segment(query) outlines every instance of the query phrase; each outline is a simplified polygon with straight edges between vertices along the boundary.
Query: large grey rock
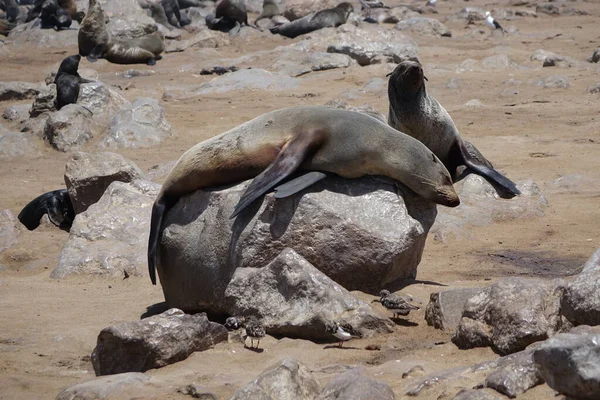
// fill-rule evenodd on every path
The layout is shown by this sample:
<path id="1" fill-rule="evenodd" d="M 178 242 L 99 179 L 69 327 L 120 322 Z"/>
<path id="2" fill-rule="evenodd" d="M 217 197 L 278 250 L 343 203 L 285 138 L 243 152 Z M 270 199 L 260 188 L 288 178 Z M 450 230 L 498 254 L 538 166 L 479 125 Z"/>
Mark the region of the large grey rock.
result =
<path id="1" fill-rule="evenodd" d="M 18 226 L 19 226 L 19 222 L 11 210 L 6 209 L 0 211 L 0 252 L 4 251 L 18 242 L 20 233 Z"/>
<path id="2" fill-rule="evenodd" d="M 459 325 L 466 300 L 481 291 L 481 288 L 461 288 L 457 289 L 452 289 L 441 292 L 431 293 L 430 300 L 426 308 L 425 317 L 427 324 L 437 329 L 448 330 L 452 331 Z"/>
<path id="3" fill-rule="evenodd" d="M 0 158 L 9 158 L 25 156 L 33 157 L 38 155 L 39 151 L 36 146 L 31 135 L 20 132 L 4 132 L 0 131 Z"/>
<path id="4" fill-rule="evenodd" d="M 539 371 L 538 367 L 533 360 L 533 351 L 529 349 L 518 353 L 515 356 L 510 362 L 502 363 L 491 373 L 485 378 L 485 386 L 493 389 L 511 398 L 514 398 L 532 388 L 544 382 Z"/>
<path id="5" fill-rule="evenodd" d="M 137 180 L 131 183 L 114 182 L 109 186 L 100 200 L 91 206 L 84 212 L 77 215 L 70 231 L 69 239 L 62 250 L 56 267 L 51 274 L 52 278 L 62 279 L 74 274 L 106 275 L 112 277 L 119 277 L 145 274 L 147 267 L 147 240 L 149 233 L 151 207 L 159 190 L 159 185 L 146 181 Z"/>
<path id="6" fill-rule="evenodd" d="M 330 381 L 315 400 L 340 400 L 344 399 L 351 400 L 391 400 L 395 399 L 394 393 L 389 385 L 372 379 L 366 376 L 361 368 L 354 368 L 336 377 Z"/>
<path id="7" fill-rule="evenodd" d="M 600 249 L 598 249 L 586 264 L 583 271 L 573 280 L 566 283 L 562 286 L 561 310 L 561 314 L 567 318 L 573 325 L 600 325 Z"/>
<path id="8" fill-rule="evenodd" d="M 600 392 L 600 333 L 582 333 L 578 334 L 568 333 L 562 333 L 551 338 L 536 348 L 533 354 L 533 358 L 539 369 L 541 376 L 551 388 L 574 399 L 598 399 Z"/>
<path id="9" fill-rule="evenodd" d="M 41 49 L 51 48 L 60 49 L 73 48 L 77 49 L 78 43 L 78 25 L 76 21 L 72 22 L 71 29 L 56 31 L 53 29 L 41 29 L 41 20 L 38 19 L 25 23 L 17 25 L 9 34 L 7 42 L 12 44 L 13 48 L 22 48 L 25 46 L 31 47 L 32 46 Z"/>
<path id="10" fill-rule="evenodd" d="M 364 178 L 348 180 L 336 177 L 329 177 L 308 189 L 288 198 L 276 200 L 270 195 L 234 220 L 228 219 L 249 182 L 214 190 L 200 190 L 181 199 L 165 216 L 158 270 L 166 300 L 172 306 L 184 309 L 208 309 L 226 311 L 222 301 L 226 287 L 238 267 L 261 268 L 267 265 L 286 247 L 290 247 L 333 280 L 347 289 L 377 292 L 383 287 L 398 280 L 414 277 L 420 260 L 427 233 L 435 217 L 435 205 L 424 201 L 402 186 L 398 186 L 398 195 L 393 183 L 385 179 Z"/>
<path id="11" fill-rule="evenodd" d="M 218 343 L 227 340 L 228 334 L 226 329 L 223 325 L 209 321 L 205 313 L 189 315 L 178 309 L 169 309 L 161 314 L 137 321 L 120 324 L 103 329 L 98 336 L 97 344 L 92 354 L 92 361 L 96 375 L 107 375 L 125 372 L 142 372 L 154 368 L 159 368 L 185 359 L 194 352 L 206 350 Z"/>
<path id="12" fill-rule="evenodd" d="M 109 376 L 101 377 L 82 383 L 76 384 L 63 390 L 57 395 L 56 400 L 92 400 L 105 399 L 128 398 L 127 395 L 134 396 L 142 388 L 150 383 L 151 377 L 145 374 L 137 372 L 130 372 Z"/>
<path id="13" fill-rule="evenodd" d="M 446 26 L 436 19 L 424 17 L 414 17 L 402 20 L 395 25 L 395 29 L 402 31 L 406 31 L 419 36 L 434 36 L 451 37 L 452 35 L 450 30 Z"/>
<path id="14" fill-rule="evenodd" d="M 509 200 L 501 198 L 492 185 L 479 175 L 469 174 L 468 176 L 455 184 L 455 188 L 461 200 L 461 204 L 455 208 L 440 207 L 438 216 L 431 230 L 436 240 L 444 242 L 453 237 L 460 238 L 470 235 L 469 226 L 485 226 L 495 222 L 506 221 L 517 219 L 531 219 L 544 216 L 548 203 L 538 186 L 531 180 L 520 181 L 516 183 L 522 194 Z"/>
<path id="15" fill-rule="evenodd" d="M 265 370 L 260 376 L 238 391 L 234 395 L 230 400 L 312 400 L 319 394 L 321 387 L 319 383 L 315 378 L 307 367 L 294 359 L 283 359 Z"/>
<path id="16" fill-rule="evenodd" d="M 107 148 L 137 148 L 150 147 L 156 145 L 172 135 L 172 129 L 164 114 L 164 110 L 158 100 L 150 98 L 138 98 L 130 105 L 125 106 L 119 113 L 114 116 L 110 122 L 109 126 L 102 139 L 100 146 Z"/>
<path id="17" fill-rule="evenodd" d="M 286 248 L 276 258 L 263 268 L 237 268 L 225 292 L 228 311 L 230 315 L 256 315 L 266 327 L 269 334 L 315 339 L 332 339 L 332 335 L 326 332 L 326 327 L 337 321 L 346 326 L 351 326 L 353 332 L 358 333 L 362 336 L 369 336 L 376 332 L 392 332 L 394 324 L 390 320 L 375 313 L 369 305 L 357 299 L 345 289 L 326 276 L 292 249 Z"/>
<path id="18" fill-rule="evenodd" d="M 555 283 L 538 280 L 517 278 L 508 278 L 500 281 L 489 286 L 466 301 L 460 324 L 452 337 L 452 341 L 461 349 L 490 346 L 501 354 L 510 354 L 524 349 L 532 343 L 546 339 L 556 333 L 560 326 L 560 299 L 556 289 Z"/>
<path id="19" fill-rule="evenodd" d="M 132 162 L 119 154 L 108 152 L 77 152 L 68 159 L 65 168 L 64 180 L 76 213 L 80 213 L 86 210 L 91 205 L 97 202 L 102 196 L 111 183 L 115 181 L 126 182 L 130 182 L 143 176 L 143 172 Z"/>
<path id="20" fill-rule="evenodd" d="M 94 135 L 92 130 L 93 122 L 91 112 L 80 105 L 76 104 L 68 104 L 50 115 L 46 122 L 43 135 L 45 140 L 54 148 L 59 151 L 66 152 L 78 149 L 90 140 Z"/>
<path id="21" fill-rule="evenodd" d="M 117 92 L 101 82 L 86 83 L 81 85 L 77 104 L 85 107 L 93 113 L 94 119 L 98 123 L 107 124 L 111 117 L 116 114 L 124 108 L 130 106 L 130 102 Z"/>
<path id="22" fill-rule="evenodd" d="M 328 44 L 327 52 L 334 53 L 340 53 L 348 55 L 354 59 L 362 66 L 376 63 L 380 63 L 385 60 L 397 63 L 407 60 L 417 60 L 418 45 L 409 36 L 396 32 L 385 30 L 379 30 L 375 31 L 362 29 L 347 24 L 340 26 L 333 37 L 326 39 Z"/>
<path id="23" fill-rule="evenodd" d="M 29 118 L 29 114 L 31 109 L 31 105 L 24 104 L 22 105 L 15 105 L 8 107 L 3 111 L 2 118 L 10 122 L 21 122 Z"/>
<path id="24" fill-rule="evenodd" d="M 40 91 L 35 98 L 30 110 L 29 114 L 31 118 L 35 118 L 45 113 L 56 111 L 55 104 L 55 100 L 57 95 L 56 90 L 56 84 L 51 84 L 44 88 Z"/>
<path id="25" fill-rule="evenodd" d="M 0 101 L 15 101 L 34 98 L 36 96 L 37 96 L 42 89 L 42 85 L 38 83 L 22 82 L 0 82 Z"/>

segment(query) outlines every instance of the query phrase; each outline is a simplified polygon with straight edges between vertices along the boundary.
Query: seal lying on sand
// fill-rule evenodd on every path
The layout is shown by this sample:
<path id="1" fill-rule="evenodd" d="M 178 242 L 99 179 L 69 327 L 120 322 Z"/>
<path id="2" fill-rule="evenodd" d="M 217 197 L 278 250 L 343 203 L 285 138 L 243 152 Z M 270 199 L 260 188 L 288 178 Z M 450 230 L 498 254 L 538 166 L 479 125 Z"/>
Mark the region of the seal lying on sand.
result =
<path id="1" fill-rule="evenodd" d="M 350 3 L 344 2 L 339 4 L 334 8 L 320 11 L 314 14 L 309 15 L 286 24 L 281 25 L 270 29 L 270 32 L 274 34 L 279 34 L 287 37 L 292 38 L 324 28 L 331 27 L 337 27 L 345 23 L 346 23 L 348 17 L 353 11 L 353 7 Z"/>
<path id="2" fill-rule="evenodd" d="M 26 205 L 18 215 L 19 221 L 29 230 L 35 230 L 40 224 L 40 220 L 46 213 L 52 223 L 62 229 L 68 231 L 72 225 L 75 215 L 71 200 L 66 189 L 60 189 L 43 194 L 39 196 Z"/>
<path id="3" fill-rule="evenodd" d="M 388 119 L 388 123 L 394 128 L 414 137 L 426 145 L 444 164 L 454 180 L 458 179 L 458 167 L 465 166 L 503 189 L 503 195 L 510 197 L 520 194 L 519 190 L 513 182 L 495 170 L 490 162 L 470 143 L 462 139 L 452 119 L 445 109 L 431 96 L 426 91 L 424 74 L 421 64 L 416 61 L 402 61 L 389 76 L 388 93 L 390 105 Z"/>
<path id="4" fill-rule="evenodd" d="M 440 204 L 453 207 L 460 203 L 448 172 L 440 160 L 419 141 L 392 128 L 388 125 L 366 114 L 318 106 L 299 106 L 269 112 L 219 135 L 196 145 L 183 154 L 167 177 L 153 206 L 148 251 L 148 261 L 151 280 L 156 285 L 155 267 L 157 247 L 160 239 L 164 214 L 177 202 L 180 197 L 200 189 L 238 182 L 255 177 L 241 198 L 234 211 L 232 218 L 261 196 L 275 188 L 277 197 L 286 197 L 303 189 L 326 176 L 321 172 L 329 172 L 348 178 L 355 178 L 367 175 L 383 175 L 399 181 L 425 199 Z M 298 170 L 311 171 L 282 185 L 277 185 Z"/>
<path id="5" fill-rule="evenodd" d="M 111 38 L 106 28 L 106 18 L 102 9 L 96 0 L 89 0 L 89 5 L 88 12 L 82 22 L 78 35 L 79 51 L 80 55 L 88 57 L 89 61 L 94 61 L 99 58 L 103 58 L 113 63 L 122 64 L 128 64 L 145 63 L 149 65 L 154 65 L 156 61 L 162 58 L 160 55 L 164 50 L 164 37 L 158 30 L 151 34 L 136 38 L 126 39 Z"/>

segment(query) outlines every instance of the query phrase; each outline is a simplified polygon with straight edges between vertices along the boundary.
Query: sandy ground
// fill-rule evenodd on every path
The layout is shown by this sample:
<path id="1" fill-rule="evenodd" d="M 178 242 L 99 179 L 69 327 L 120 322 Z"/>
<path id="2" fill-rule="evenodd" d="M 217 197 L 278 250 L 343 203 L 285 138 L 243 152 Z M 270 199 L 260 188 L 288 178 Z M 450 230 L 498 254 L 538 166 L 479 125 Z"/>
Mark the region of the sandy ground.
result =
<path id="1" fill-rule="evenodd" d="M 598 65 L 585 63 L 600 41 L 599 2 L 572 2 L 568 5 L 591 12 L 589 16 L 544 16 L 506 21 L 502 25 L 518 27 L 519 35 L 492 36 L 481 23 L 484 35 L 471 35 L 463 23 L 448 23 L 454 38 L 416 38 L 429 81 L 429 91 L 448 109 L 464 137 L 473 142 L 496 166 L 514 180 L 532 179 L 540 186 L 549 203 L 545 217 L 513 221 L 472 228 L 470 237 L 451 239 L 442 244 L 429 237 L 416 280 L 405 290 L 426 301 L 430 293 L 451 286 L 480 286 L 502 277 L 514 276 L 559 277 L 574 274 L 600 244 L 598 232 L 600 191 L 586 190 L 554 192 L 550 184 L 559 177 L 577 174 L 599 181 L 600 137 L 599 95 L 586 93 L 586 87 L 600 82 Z M 161 288 L 152 286 L 148 279 L 107 280 L 103 278 L 79 277 L 62 281 L 48 278 L 68 234 L 44 225 L 35 232 L 24 231 L 18 244 L 0 254 L 0 323 L 0 399 L 53 399 L 62 388 L 94 378 L 89 356 L 101 329 L 116 323 L 138 319 L 150 305 L 163 302 Z M 147 372 L 168 381 L 206 384 L 224 398 L 259 374 L 269 364 L 288 355 L 305 362 L 325 384 L 344 365 L 383 365 L 383 373 L 369 372 L 392 385 L 399 399 L 410 381 L 401 379 L 402 367 L 386 368 L 390 362 L 408 368 L 415 362 L 424 365 L 426 372 L 483 361 L 497 356 L 489 349 L 459 351 L 449 340 L 451 335 L 426 326 L 423 309 L 410 316 L 409 323 L 398 326 L 394 334 L 351 342 L 351 349 L 340 350 L 302 340 L 266 338 L 263 353 L 248 352 L 238 343 L 227 343 L 160 370 Z M 375 76 L 384 77 L 390 68 L 379 65 L 311 73 L 297 89 L 285 92 L 253 91 L 209 95 L 189 100 L 164 102 L 167 117 L 178 134 L 155 148 L 120 151 L 145 170 L 158 163 L 174 160 L 192 145 L 258 115 L 280 107 L 304 104 L 321 105 L 349 90 L 358 89 Z M 98 69 L 101 81 L 114 85 L 134 84 L 121 94 L 130 99 L 140 96 L 160 98 L 168 86 L 200 83 L 214 78 L 177 70 L 182 66 L 198 65 L 207 59 L 233 57 L 294 42 L 274 35 L 266 40 L 233 39 L 230 47 L 169 54 L 153 68 L 155 75 L 126 80 L 115 73 L 132 67 L 82 61 L 81 67 Z M 11 209 L 16 215 L 29 200 L 44 192 L 64 186 L 63 173 L 68 154 L 59 153 L 40 142 L 41 157 L 0 160 L 0 209 Z M 74 48 L 62 49 L 14 49 L 12 55 L 0 60 L 0 81 L 42 81 L 53 64 L 78 51 Z M 496 71 L 456 73 L 456 66 L 468 58 L 481 59 L 499 53 L 508 54 L 521 68 Z M 572 68 L 540 68 L 540 62 L 530 60 L 531 52 L 540 48 L 582 61 Z M 439 2 L 439 20 L 468 5 L 490 8 L 507 7 L 507 1 Z M 567 76 L 571 86 L 567 89 L 545 89 L 525 82 L 555 74 Z M 366 103 L 387 114 L 387 95 L 366 94 L 347 102 L 356 106 Z M 543 385 L 520 397 L 526 399 L 551 398 L 552 390 Z M 522 81 L 516 96 L 500 97 L 509 79 Z M 479 99 L 484 107 L 472 109 L 464 106 L 470 99 Z M 446 87 L 451 78 L 460 78 L 458 90 Z M 381 344 L 381 351 L 364 351 L 366 344 Z M 158 398 L 178 398 L 174 391 Z M 1 102 L 2 109 L 17 103 Z M 370 302 L 371 296 L 358 294 Z"/>

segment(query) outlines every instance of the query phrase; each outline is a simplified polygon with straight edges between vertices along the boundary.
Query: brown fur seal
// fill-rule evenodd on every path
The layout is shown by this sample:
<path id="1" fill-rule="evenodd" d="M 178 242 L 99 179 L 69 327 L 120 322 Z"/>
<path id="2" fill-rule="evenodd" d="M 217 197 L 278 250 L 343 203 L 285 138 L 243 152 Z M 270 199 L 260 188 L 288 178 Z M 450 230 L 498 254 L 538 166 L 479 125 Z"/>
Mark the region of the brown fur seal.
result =
<path id="1" fill-rule="evenodd" d="M 78 35 L 78 42 L 80 55 L 85 56 L 91 61 L 100 58 L 104 58 L 110 62 L 120 64 L 129 64 L 144 63 L 150 65 L 154 65 L 156 61 L 162 58 L 160 55 L 164 50 L 164 38 L 159 31 L 138 38 L 124 39 L 111 38 L 106 28 L 106 17 L 100 5 L 96 0 L 89 0 L 89 7 L 86 15 L 82 22 Z"/>
<path id="2" fill-rule="evenodd" d="M 229 30 L 238 31 L 241 29 L 242 24 L 258 29 L 254 26 L 249 24 L 248 21 L 247 11 L 244 0 L 221 0 L 217 3 L 214 17 L 210 16 L 206 16 L 207 26 L 211 29 L 225 31 L 225 27 L 232 26 L 234 27 Z"/>
<path id="3" fill-rule="evenodd" d="M 445 109 L 439 104 L 437 100 L 427 93 L 425 85 L 425 78 L 421 64 L 416 61 L 402 61 L 389 76 L 388 93 L 390 105 L 388 119 L 388 123 L 394 128 L 416 138 L 427 146 L 444 164 L 454 180 L 458 179 L 458 167 L 465 166 L 503 189 L 510 198 L 521 193 L 514 183 L 494 169 L 491 163 L 470 143 L 462 139 L 452 119 Z"/>
<path id="4" fill-rule="evenodd" d="M 156 252 L 161 233 L 163 217 L 180 197 L 200 189 L 238 182 L 255 177 L 239 201 L 232 216 L 236 215 L 255 200 L 275 187 L 277 197 L 286 197 L 303 189 L 326 176 L 316 171 L 329 172 L 348 178 L 355 178 L 367 175 L 383 175 L 399 181 L 422 197 L 430 201 L 452 207 L 460 203 L 447 170 L 438 158 L 419 141 L 392 128 L 388 125 L 368 115 L 344 110 L 315 106 L 299 106 L 269 112 L 217 136 L 196 145 L 183 154 L 171 171 L 153 205 L 148 250 L 149 271 L 152 282 L 156 284 L 155 268 Z M 313 171 L 280 186 L 280 182 L 298 170 Z"/>
<path id="5" fill-rule="evenodd" d="M 346 23 L 348 17 L 353 11 L 353 7 L 350 3 L 344 2 L 339 4 L 334 8 L 320 11 L 314 14 L 309 15 L 286 24 L 281 25 L 270 29 L 270 32 L 274 34 L 279 34 L 287 37 L 292 38 L 324 28 L 331 27 L 337 27 L 345 23 Z"/>
<path id="6" fill-rule="evenodd" d="M 21 211 L 18 216 L 19 221 L 30 231 L 35 230 L 40 224 L 40 220 L 46 213 L 51 222 L 55 225 L 64 230 L 69 231 L 74 220 L 75 214 L 71 200 L 66 189 L 60 189 L 43 194 L 39 196 L 26 205 Z"/>
<path id="7" fill-rule="evenodd" d="M 78 99 L 81 83 L 87 83 L 92 81 L 83 78 L 78 74 L 78 69 L 81 56 L 77 54 L 65 58 L 61 63 L 56 75 L 55 80 L 57 95 L 55 102 L 56 109 L 59 110 L 67 104 L 75 104 Z"/>

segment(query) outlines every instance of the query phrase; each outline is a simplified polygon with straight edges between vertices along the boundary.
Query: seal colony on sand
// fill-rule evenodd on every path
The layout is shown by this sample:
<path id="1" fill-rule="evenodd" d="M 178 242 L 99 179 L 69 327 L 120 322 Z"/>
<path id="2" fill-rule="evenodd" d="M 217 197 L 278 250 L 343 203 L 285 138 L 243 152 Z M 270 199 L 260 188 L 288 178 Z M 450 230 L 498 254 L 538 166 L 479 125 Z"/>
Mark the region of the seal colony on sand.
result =
<path id="1" fill-rule="evenodd" d="M 71 200 L 66 189 L 61 189 L 42 194 L 33 200 L 24 207 L 18 216 L 19 221 L 29 230 L 35 230 L 40 224 L 40 220 L 46 213 L 50 221 L 61 229 L 68 231 L 72 225 L 75 215 Z"/>
<path id="2" fill-rule="evenodd" d="M 255 177 L 238 203 L 232 216 L 236 215 L 258 198 L 275 188 L 277 197 L 286 197 L 303 189 L 326 176 L 321 172 L 330 172 L 346 178 L 356 178 L 367 175 L 383 175 L 400 182 L 426 200 L 451 207 L 459 205 L 460 201 L 453 187 L 450 175 L 440 160 L 419 141 L 392 128 L 388 125 L 370 116 L 360 113 L 320 106 L 299 106 L 273 111 L 265 114 L 194 146 L 182 155 L 166 179 L 153 205 L 148 250 L 148 263 L 151 282 L 156 285 L 156 253 L 161 234 L 163 217 L 180 197 L 200 189 L 238 182 Z M 275 187 L 297 170 L 312 171 L 281 186 Z"/>
<path id="3" fill-rule="evenodd" d="M 497 185 L 511 198 L 521 193 L 513 182 L 495 170 L 490 162 L 470 143 L 462 139 L 451 117 L 439 102 L 427 93 L 425 85 L 425 78 L 421 64 L 417 61 L 402 61 L 389 76 L 388 93 L 390 105 L 389 109 L 388 122 L 392 127 L 417 139 L 426 145 L 444 164 L 455 182 L 459 178 L 458 168 L 464 165 L 477 174 Z"/>
<path id="4" fill-rule="evenodd" d="M 78 35 L 79 52 L 81 56 L 86 56 L 91 61 L 95 61 L 96 59 L 103 58 L 113 63 L 122 64 L 131 64 L 144 63 L 149 65 L 153 65 L 162 58 L 160 55 L 164 50 L 164 37 L 158 30 L 150 34 L 136 38 L 126 39 L 121 39 L 111 38 L 106 28 L 106 17 L 100 5 L 96 0 L 89 0 L 89 5 L 88 12 L 82 22 Z"/>
<path id="5" fill-rule="evenodd" d="M 318 12 L 279 26 L 270 29 L 271 33 L 280 35 L 292 38 L 324 28 L 331 27 L 337 27 L 345 23 L 346 23 L 348 17 L 353 11 L 353 7 L 350 3 L 344 2 L 337 5 L 335 8 L 323 10 Z"/>

